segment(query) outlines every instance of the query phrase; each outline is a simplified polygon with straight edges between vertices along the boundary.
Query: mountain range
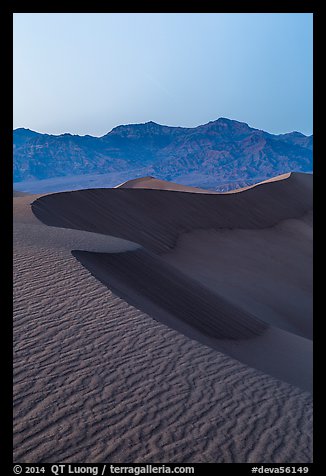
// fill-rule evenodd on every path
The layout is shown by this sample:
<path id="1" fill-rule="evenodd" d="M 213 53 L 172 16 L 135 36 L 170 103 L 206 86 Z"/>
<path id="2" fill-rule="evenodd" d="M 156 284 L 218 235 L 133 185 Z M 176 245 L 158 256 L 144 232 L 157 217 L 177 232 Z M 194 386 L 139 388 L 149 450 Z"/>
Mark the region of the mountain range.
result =
<path id="1" fill-rule="evenodd" d="M 276 135 L 253 128 L 245 123 L 223 118 L 193 128 L 171 127 L 151 122 L 118 126 L 102 137 L 72 135 L 68 133 L 60 135 L 43 134 L 22 128 L 13 131 L 14 183 L 31 182 L 48 179 L 54 179 L 58 182 L 77 176 L 85 176 L 87 189 L 87 176 L 105 176 L 106 186 L 113 186 L 124 180 L 128 180 L 143 175 L 152 175 L 158 178 L 199 187 L 223 191 L 248 185 L 291 171 L 307 172 L 311 173 L 313 168 L 313 136 L 306 136 L 299 132 Z"/>

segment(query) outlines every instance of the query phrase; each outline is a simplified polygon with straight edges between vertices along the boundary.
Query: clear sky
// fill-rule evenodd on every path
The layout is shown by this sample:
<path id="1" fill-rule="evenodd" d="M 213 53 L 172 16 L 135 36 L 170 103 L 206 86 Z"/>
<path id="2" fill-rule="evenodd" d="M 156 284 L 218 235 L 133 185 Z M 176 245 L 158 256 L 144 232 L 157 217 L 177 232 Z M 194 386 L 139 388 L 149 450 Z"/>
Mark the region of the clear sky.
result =
<path id="1" fill-rule="evenodd" d="M 173 14 L 152 13 L 114 14 L 66 14 L 14 13 L 14 128 L 25 127 L 40 132 L 103 135 L 117 125 L 152 121 L 166 125 L 192 127 L 223 117 L 246 122 L 251 126 L 274 133 L 281 133 L 295 130 L 308 134 L 312 134 L 312 14 L 251 14 L 185 13 Z"/>

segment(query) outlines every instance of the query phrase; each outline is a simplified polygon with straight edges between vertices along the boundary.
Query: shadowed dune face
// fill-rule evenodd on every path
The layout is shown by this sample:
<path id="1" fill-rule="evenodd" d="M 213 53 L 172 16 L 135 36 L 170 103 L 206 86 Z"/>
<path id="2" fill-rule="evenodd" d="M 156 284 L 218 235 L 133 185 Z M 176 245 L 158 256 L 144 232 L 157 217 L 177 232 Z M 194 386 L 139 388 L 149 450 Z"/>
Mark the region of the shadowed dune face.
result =
<path id="1" fill-rule="evenodd" d="M 179 236 L 195 229 L 219 229 L 223 228 L 260 229 L 273 226 L 285 219 L 300 217 L 312 209 L 312 177 L 305 174 L 292 174 L 288 179 L 264 184 L 239 193 L 215 195 L 159 190 L 129 189 L 125 188 L 109 189 L 93 189 L 53 194 L 41 197 L 33 202 L 32 209 L 37 218 L 48 226 L 65 227 L 112 235 L 138 243 L 154 253 L 160 254 L 168 251 L 174 247 Z"/>
<path id="2" fill-rule="evenodd" d="M 77 251 L 71 253 L 95 276 L 117 294 L 148 314 L 156 316 L 157 312 L 152 312 L 153 306 L 172 316 L 178 321 L 189 325 L 208 337 L 215 339 L 244 339 L 257 336 L 264 332 L 268 326 L 262 321 L 234 306 L 229 302 L 164 262 L 159 258 L 143 250 L 112 254 L 92 253 Z"/>
<path id="3" fill-rule="evenodd" d="M 312 213 L 308 213 L 301 218 L 285 220 L 270 228 L 255 230 L 197 230 L 181 235 L 175 248 L 164 255 L 164 260 L 184 273 L 191 276 L 214 292 L 218 292 L 234 304 L 261 318 L 267 323 L 308 339 L 312 339 L 313 329 L 312 321 L 313 311 L 312 299 L 313 277 L 313 248 L 312 244 L 313 236 Z"/>

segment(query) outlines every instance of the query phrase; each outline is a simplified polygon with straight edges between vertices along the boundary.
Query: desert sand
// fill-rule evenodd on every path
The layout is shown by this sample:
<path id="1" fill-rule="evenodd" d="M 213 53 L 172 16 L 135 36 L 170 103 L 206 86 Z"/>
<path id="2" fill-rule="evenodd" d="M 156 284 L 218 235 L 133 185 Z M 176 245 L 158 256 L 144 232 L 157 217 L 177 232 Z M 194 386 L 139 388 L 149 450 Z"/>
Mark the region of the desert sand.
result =
<path id="1" fill-rule="evenodd" d="M 235 189 L 225 192 L 219 192 L 180 184 L 163 180 L 157 179 L 151 176 L 147 176 L 129 180 L 118 185 L 114 188 L 131 188 L 150 189 L 163 190 L 178 191 L 195 193 L 214 194 L 225 194 L 236 193 L 244 191 L 262 184 L 286 179 L 290 177 L 290 173 L 286 173 L 249 186 Z"/>
<path id="2" fill-rule="evenodd" d="M 233 194 L 194 193 L 184 190 L 164 190 L 168 185 L 160 184 L 160 190 L 129 187 L 65 192 L 42 196 L 20 196 L 14 198 L 14 457 L 16 462 L 169 462 L 180 463 L 203 462 L 312 462 L 311 336 L 311 300 L 312 176 L 293 174 Z"/>

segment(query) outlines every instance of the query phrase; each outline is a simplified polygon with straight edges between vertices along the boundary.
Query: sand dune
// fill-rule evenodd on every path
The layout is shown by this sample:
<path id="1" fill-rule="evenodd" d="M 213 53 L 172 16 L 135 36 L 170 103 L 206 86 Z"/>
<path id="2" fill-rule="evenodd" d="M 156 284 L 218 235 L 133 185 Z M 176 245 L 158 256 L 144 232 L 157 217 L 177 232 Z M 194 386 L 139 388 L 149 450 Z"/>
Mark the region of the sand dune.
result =
<path id="1" fill-rule="evenodd" d="M 189 186 L 163 180 L 157 179 L 151 176 L 142 177 L 126 181 L 116 186 L 115 188 L 132 188 L 166 190 L 175 191 L 179 191 L 195 193 L 212 194 L 225 194 L 236 193 L 244 191 L 262 184 L 286 179 L 290 177 L 291 173 L 286 173 L 261 182 L 259 182 L 250 186 L 246 187 L 239 188 L 225 192 L 217 192 L 196 187 Z"/>
<path id="2" fill-rule="evenodd" d="M 130 189 L 101 189 L 69 192 L 45 196 L 33 201 L 32 208 L 34 214 L 47 225 L 74 228 L 102 233 L 106 233 L 141 244 L 146 249 L 157 254 L 168 251 L 163 261 L 145 252 L 130 253 L 105 257 L 76 255 L 95 277 L 104 276 L 104 283 L 122 294 L 124 299 L 142 309 L 153 317 L 161 319 L 157 308 L 153 313 L 143 303 L 156 303 L 163 313 L 169 312 L 167 320 L 172 326 L 178 320 L 178 331 L 184 323 L 183 333 L 190 336 L 188 326 L 211 338 L 211 346 L 276 377 L 310 391 L 312 384 L 312 344 L 310 340 L 312 334 L 311 269 L 311 227 L 306 218 L 312 208 L 312 177 L 304 174 L 291 174 L 284 180 L 272 181 L 236 194 L 212 195 L 162 190 Z M 246 336 L 245 328 L 254 335 L 261 334 L 251 344 L 249 349 L 241 337 Z M 193 232 L 198 236 L 198 229 L 210 230 L 211 239 L 207 239 L 207 232 L 201 232 L 200 238 L 194 241 Z M 240 340 L 237 345 L 219 340 L 232 338 Z M 183 244 L 185 239 L 191 242 L 187 253 Z M 176 274 L 176 267 L 183 273 Z"/>
<path id="3" fill-rule="evenodd" d="M 121 188 L 79 191 L 42 196 L 14 198 L 15 233 L 14 396 L 14 458 L 19 462 L 311 462 L 312 397 L 306 391 L 311 385 L 310 315 L 308 282 L 302 275 L 309 267 L 309 245 L 311 238 L 311 177 L 292 173 L 287 179 L 261 185 L 241 193 L 224 195 Z M 271 310 L 272 297 L 266 298 L 262 282 L 257 291 L 259 302 L 253 303 L 254 292 L 250 285 L 258 273 L 268 289 L 286 268 L 288 273 L 283 283 L 293 280 L 284 292 L 283 304 Z M 296 322 L 293 304 L 294 296 L 306 306 Z M 282 264 L 287 251 L 276 260 L 283 247 L 296 247 L 286 263 Z M 304 251 L 303 269 L 293 266 L 293 260 Z M 238 260 L 239 282 L 231 281 Z M 249 295 L 247 302 L 236 298 L 238 291 L 240 296 Z M 261 272 L 265 259 L 270 272 Z M 269 243 L 274 244 L 268 257 Z M 274 295 L 281 289 L 274 285 Z"/>
<path id="4" fill-rule="evenodd" d="M 133 241 L 156 253 L 162 253 L 168 251 L 174 247 L 179 236 L 195 229 L 262 229 L 273 226 L 286 219 L 299 218 L 312 209 L 312 176 L 304 174 L 292 174 L 288 179 L 264 184 L 241 193 L 231 194 L 195 194 L 184 192 L 175 193 L 165 190 L 133 189 L 124 188 L 112 189 L 90 189 L 79 191 L 58 193 L 45 196 L 33 202 L 32 207 L 34 214 L 44 223 L 51 226 L 65 227 L 106 234 Z"/>
<path id="5" fill-rule="evenodd" d="M 141 189 L 160 190 L 180 191 L 196 193 L 213 194 L 218 193 L 210 190 L 200 189 L 202 188 L 188 186 L 164 180 L 157 179 L 151 176 L 146 176 L 126 181 L 116 186 L 115 188 Z"/>

